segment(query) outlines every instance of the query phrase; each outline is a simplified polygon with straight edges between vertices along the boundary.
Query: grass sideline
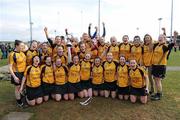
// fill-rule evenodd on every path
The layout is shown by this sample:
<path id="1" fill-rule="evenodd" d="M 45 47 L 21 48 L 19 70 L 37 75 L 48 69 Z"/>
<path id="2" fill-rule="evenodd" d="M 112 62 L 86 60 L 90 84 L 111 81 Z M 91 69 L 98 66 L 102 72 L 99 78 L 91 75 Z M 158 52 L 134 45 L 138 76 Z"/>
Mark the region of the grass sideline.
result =
<path id="1" fill-rule="evenodd" d="M 180 96 L 179 89 L 180 91 L 180 86 L 179 82 L 180 76 L 178 76 L 176 71 L 172 71 L 167 73 L 167 77 L 166 78 L 163 82 L 164 94 L 163 99 L 160 101 L 149 101 L 147 105 L 143 105 L 139 103 L 133 104 L 128 101 L 121 101 L 117 99 L 113 100 L 109 98 L 108 99 L 99 97 L 93 99 L 93 101 L 87 106 L 82 106 L 78 103 L 83 100 L 77 99 L 74 101 L 62 101 L 58 103 L 59 102 L 50 101 L 39 106 L 22 109 L 16 107 L 14 97 L 14 93 L 13 91 L 14 87 L 7 81 L 0 81 L 0 89 L 1 87 L 0 96 L 0 107 L 1 105 L 0 114 L 0 118 L 6 114 L 10 112 L 17 111 L 22 112 L 22 111 L 34 113 L 33 118 L 32 116 L 31 120 L 60 120 L 64 119 L 73 120 L 85 120 L 83 119 L 92 120 L 116 120 L 120 119 L 133 120 L 162 120 L 160 119 L 169 120 L 175 120 L 180 119 Z"/>
<path id="2" fill-rule="evenodd" d="M 8 64 L 8 59 L 0 59 L 0 67 L 4 66 Z"/>

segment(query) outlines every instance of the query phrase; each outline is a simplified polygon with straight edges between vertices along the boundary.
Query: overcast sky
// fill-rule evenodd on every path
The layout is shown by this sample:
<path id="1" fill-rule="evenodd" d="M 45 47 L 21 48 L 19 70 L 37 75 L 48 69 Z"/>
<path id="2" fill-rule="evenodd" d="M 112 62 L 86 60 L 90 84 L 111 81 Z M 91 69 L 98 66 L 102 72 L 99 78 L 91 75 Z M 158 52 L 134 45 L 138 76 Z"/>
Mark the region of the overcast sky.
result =
<path id="1" fill-rule="evenodd" d="M 125 34 L 129 35 L 131 40 L 137 34 L 143 38 L 144 34 L 148 33 L 152 35 L 153 39 L 157 39 L 159 32 L 159 23 L 158 18 L 163 18 L 161 22 L 161 27 L 166 27 L 168 36 L 170 33 L 170 25 L 171 19 L 170 15 L 171 11 L 171 0 L 101 0 L 101 22 L 105 22 L 106 30 L 107 31 L 106 40 L 108 40 L 112 36 L 116 36 L 120 42 L 121 38 Z M 92 32 L 94 32 L 94 27 L 98 25 L 98 0 L 31 0 L 31 8 L 33 27 L 33 39 L 41 41 L 46 41 L 46 39 L 43 30 L 44 27 L 47 26 L 51 37 L 55 36 L 55 30 L 57 31 L 56 35 L 64 35 L 64 29 L 68 28 L 70 33 L 71 33 L 75 36 L 80 37 L 83 32 L 87 32 L 89 23 L 92 23 Z M 29 17 L 28 0 L 0 0 L 0 40 L 13 40 L 18 39 L 25 40 L 29 40 Z M 180 12 L 180 0 L 174 0 L 174 13 L 173 30 L 176 30 L 180 32 L 180 15 L 178 12 Z M 139 30 L 136 29 L 139 28 Z"/>

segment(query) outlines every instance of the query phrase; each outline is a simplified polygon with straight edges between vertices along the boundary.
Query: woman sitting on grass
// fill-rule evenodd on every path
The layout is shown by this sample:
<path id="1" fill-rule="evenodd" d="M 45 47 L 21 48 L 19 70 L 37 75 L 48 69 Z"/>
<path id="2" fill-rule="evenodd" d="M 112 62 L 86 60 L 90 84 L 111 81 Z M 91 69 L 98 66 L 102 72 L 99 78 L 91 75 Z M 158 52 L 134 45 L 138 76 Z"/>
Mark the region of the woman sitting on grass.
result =
<path id="1" fill-rule="evenodd" d="M 40 64 L 40 60 L 39 56 L 34 56 L 32 59 L 32 65 L 28 66 L 25 71 L 24 74 L 19 92 L 21 93 L 23 90 L 24 85 L 26 84 L 26 91 L 27 95 L 26 97 L 27 103 L 31 106 L 35 106 L 37 104 L 41 104 L 43 101 L 43 97 L 42 99 L 43 93 L 41 85 L 41 70 L 39 64 Z"/>

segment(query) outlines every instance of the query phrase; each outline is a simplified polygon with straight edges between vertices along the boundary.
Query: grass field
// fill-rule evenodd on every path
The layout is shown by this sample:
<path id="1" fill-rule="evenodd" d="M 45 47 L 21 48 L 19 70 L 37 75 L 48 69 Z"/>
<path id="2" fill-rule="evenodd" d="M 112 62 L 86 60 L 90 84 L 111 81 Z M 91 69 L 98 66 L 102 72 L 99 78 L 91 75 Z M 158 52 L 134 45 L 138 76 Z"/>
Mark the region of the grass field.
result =
<path id="1" fill-rule="evenodd" d="M 168 66 L 180 66 L 180 51 L 174 52 L 173 49 L 168 60 Z"/>
<path id="2" fill-rule="evenodd" d="M 15 88 L 7 81 L 0 81 L 0 89 L 1 87 L 0 94 L 0 120 L 3 115 L 4 115 L 10 112 L 15 111 L 24 111 L 34 113 L 33 118 L 32 116 L 31 120 L 61 120 L 65 119 L 70 120 L 85 120 L 83 119 L 92 120 L 121 120 L 119 119 L 128 120 L 176 120 L 180 119 L 180 86 L 179 82 L 180 76 L 177 75 L 177 72 L 168 72 L 166 78 L 163 82 L 164 94 L 163 99 L 160 101 L 150 101 L 145 105 L 143 105 L 139 103 L 133 104 L 128 101 L 121 101 L 117 99 L 113 100 L 109 98 L 107 99 L 99 97 L 93 99 L 93 101 L 87 106 L 82 106 L 78 103 L 83 100 L 77 99 L 74 101 L 62 101 L 58 103 L 59 102 L 50 101 L 41 105 L 24 109 L 17 108 L 15 104 L 13 88 Z"/>
<path id="3" fill-rule="evenodd" d="M 0 59 L 0 67 L 1 67 L 8 64 L 8 60 L 6 59 Z"/>

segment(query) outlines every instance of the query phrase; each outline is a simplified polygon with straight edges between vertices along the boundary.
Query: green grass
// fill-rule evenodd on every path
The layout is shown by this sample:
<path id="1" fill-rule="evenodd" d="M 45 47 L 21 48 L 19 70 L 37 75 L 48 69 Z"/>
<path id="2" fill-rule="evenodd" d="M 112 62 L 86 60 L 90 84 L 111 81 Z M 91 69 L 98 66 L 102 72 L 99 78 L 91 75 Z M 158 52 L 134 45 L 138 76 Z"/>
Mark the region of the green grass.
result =
<path id="1" fill-rule="evenodd" d="M 8 59 L 0 59 L 0 67 L 4 66 L 8 64 Z"/>
<path id="2" fill-rule="evenodd" d="M 168 66 L 180 66 L 180 51 L 174 52 L 174 50 L 172 50 L 168 61 Z"/>
<path id="3" fill-rule="evenodd" d="M 16 107 L 13 93 L 14 87 L 7 81 L 0 81 L 0 120 L 3 115 L 4 115 L 12 111 L 24 111 L 34 113 L 33 118 L 32 116 L 31 120 L 60 120 L 64 119 L 71 120 L 85 120 L 83 119 L 92 120 L 117 120 L 121 119 L 132 120 L 174 120 L 180 119 L 180 86 L 179 82 L 180 76 L 178 76 L 176 71 L 172 72 L 168 72 L 166 78 L 163 82 L 163 87 L 164 95 L 162 100 L 160 101 L 150 101 L 145 105 L 143 105 L 139 103 L 133 104 L 128 101 L 122 101 L 115 99 L 115 100 L 98 97 L 93 99 L 93 101 L 87 106 L 82 106 L 78 103 L 83 100 L 79 99 L 74 100 L 76 101 L 62 101 L 58 103 L 59 102 L 50 101 L 41 105 L 34 107 L 30 107 L 25 109 L 21 109 Z"/>

